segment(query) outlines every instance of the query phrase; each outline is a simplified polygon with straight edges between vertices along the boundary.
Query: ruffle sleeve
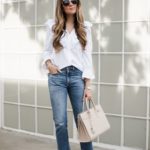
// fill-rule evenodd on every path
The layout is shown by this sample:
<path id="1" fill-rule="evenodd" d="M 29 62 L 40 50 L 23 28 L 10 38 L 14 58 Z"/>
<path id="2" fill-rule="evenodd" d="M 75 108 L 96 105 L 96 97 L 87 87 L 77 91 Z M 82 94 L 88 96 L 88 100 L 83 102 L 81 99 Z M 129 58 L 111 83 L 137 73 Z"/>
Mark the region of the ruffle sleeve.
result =
<path id="1" fill-rule="evenodd" d="M 85 78 L 91 79 L 95 79 L 94 69 L 93 69 L 92 54 L 92 35 L 91 31 L 92 23 L 88 22 L 90 21 L 85 21 L 85 24 L 87 36 L 87 44 L 84 51 L 83 52 L 83 72 L 82 76 L 83 80 Z"/>
<path id="2" fill-rule="evenodd" d="M 45 41 L 44 48 L 42 55 L 42 66 L 45 70 L 46 68 L 47 70 L 45 62 L 49 59 L 51 60 L 52 58 L 53 49 L 52 42 L 52 35 L 53 37 L 52 27 L 54 23 L 54 20 L 52 19 L 48 19 L 44 24 L 46 27 L 46 37 Z"/>

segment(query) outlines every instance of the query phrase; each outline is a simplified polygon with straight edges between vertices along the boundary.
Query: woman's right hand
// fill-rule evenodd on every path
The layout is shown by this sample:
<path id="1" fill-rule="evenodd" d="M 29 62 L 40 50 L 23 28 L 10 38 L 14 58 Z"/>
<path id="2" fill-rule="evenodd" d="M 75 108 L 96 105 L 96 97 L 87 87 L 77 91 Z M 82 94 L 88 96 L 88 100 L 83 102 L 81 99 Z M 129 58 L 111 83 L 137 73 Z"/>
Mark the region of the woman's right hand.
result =
<path id="1" fill-rule="evenodd" d="M 56 73 L 61 72 L 61 70 L 56 66 L 50 62 L 48 62 L 47 65 L 47 69 L 48 69 L 50 74 L 58 74 Z"/>

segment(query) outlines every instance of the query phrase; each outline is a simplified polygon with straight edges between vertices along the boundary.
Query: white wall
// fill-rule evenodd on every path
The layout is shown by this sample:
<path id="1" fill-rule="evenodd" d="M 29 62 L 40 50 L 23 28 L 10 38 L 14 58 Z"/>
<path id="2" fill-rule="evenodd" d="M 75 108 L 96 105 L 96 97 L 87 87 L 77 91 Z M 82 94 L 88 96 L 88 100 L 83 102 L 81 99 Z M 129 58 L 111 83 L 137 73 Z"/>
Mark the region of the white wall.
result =
<path id="1" fill-rule="evenodd" d="M 93 53 L 92 53 L 96 78 L 92 83 L 93 89 L 93 98 L 96 102 L 101 104 L 105 111 L 111 124 L 111 129 L 100 137 L 96 142 L 97 144 L 102 143 L 110 145 L 126 146 L 139 148 L 145 150 L 150 150 L 150 77 L 150 45 L 149 41 L 150 37 L 150 15 L 149 0 L 90 0 L 81 0 L 83 5 L 84 12 L 86 20 L 90 20 L 93 24 L 92 30 L 93 38 Z M 55 0 L 49 0 L 45 1 L 39 0 L 3 0 L 2 7 L 4 11 L 3 18 L 3 38 L 4 46 L 0 52 L 0 61 L 3 61 L 3 73 L 0 67 L 0 74 L 4 79 L 4 101 L 3 105 L 4 111 L 2 127 L 16 129 L 33 133 L 55 136 L 52 120 L 52 109 L 49 105 L 49 100 L 47 82 L 47 77 L 42 74 L 39 66 L 41 53 L 44 48 L 45 36 L 46 32 L 45 31 L 44 23 L 48 18 L 52 18 L 54 14 L 54 10 Z M 69 130 L 69 135 L 72 140 L 76 140 L 74 128 L 72 120 L 72 111 L 69 103 L 67 110 L 68 110 Z M 0 96 L 0 101 L 2 101 L 1 94 Z M 12 3 L 8 3 L 8 1 L 12 1 Z"/>

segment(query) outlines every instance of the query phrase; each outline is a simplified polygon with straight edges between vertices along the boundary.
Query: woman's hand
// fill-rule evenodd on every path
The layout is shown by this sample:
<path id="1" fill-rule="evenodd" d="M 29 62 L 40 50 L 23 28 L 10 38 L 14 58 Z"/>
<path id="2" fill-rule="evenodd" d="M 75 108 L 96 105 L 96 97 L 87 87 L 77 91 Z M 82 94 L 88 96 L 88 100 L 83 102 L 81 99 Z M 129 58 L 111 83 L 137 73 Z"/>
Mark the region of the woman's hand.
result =
<path id="1" fill-rule="evenodd" d="M 84 94 L 83 99 L 86 100 L 86 99 L 89 100 L 92 98 L 92 94 L 91 85 L 91 80 L 87 78 L 84 78 L 84 83 L 85 81 L 84 85 L 85 83 Z"/>
<path id="2" fill-rule="evenodd" d="M 85 87 L 84 91 L 84 95 L 83 99 L 85 100 L 88 99 L 86 100 L 91 100 L 92 96 L 92 91 L 90 89 L 86 89 Z"/>
<path id="3" fill-rule="evenodd" d="M 57 73 L 62 71 L 56 66 L 50 62 L 48 62 L 46 63 L 47 67 L 48 71 L 49 69 L 49 73 L 53 74 L 57 74 Z"/>

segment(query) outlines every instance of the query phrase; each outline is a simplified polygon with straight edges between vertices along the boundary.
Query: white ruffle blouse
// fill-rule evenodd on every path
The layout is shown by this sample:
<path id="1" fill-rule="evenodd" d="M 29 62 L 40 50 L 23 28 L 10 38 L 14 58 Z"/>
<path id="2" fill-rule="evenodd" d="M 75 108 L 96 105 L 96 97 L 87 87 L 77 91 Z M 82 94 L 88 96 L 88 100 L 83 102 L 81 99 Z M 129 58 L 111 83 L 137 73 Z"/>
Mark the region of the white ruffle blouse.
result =
<path id="1" fill-rule="evenodd" d="M 56 53 L 54 48 L 52 44 L 53 33 L 52 28 L 55 22 L 54 19 L 49 19 L 45 22 L 46 28 L 46 39 L 43 53 L 42 54 L 42 60 L 43 58 L 42 64 L 43 68 L 45 68 L 48 72 L 45 62 L 49 59 L 50 59 L 52 63 L 58 67 L 60 69 L 72 65 L 74 66 L 83 72 L 82 74 L 82 78 L 94 79 L 95 78 L 92 60 L 92 53 L 91 55 L 92 49 L 92 41 L 91 28 L 92 24 L 88 21 L 84 21 L 85 28 L 87 35 L 87 44 L 85 48 L 85 50 L 83 50 L 79 41 L 76 34 L 75 29 L 73 29 L 70 33 L 66 30 L 64 30 L 64 32 L 62 36 L 61 37 L 60 42 L 63 46 L 63 48 L 60 52 Z"/>

